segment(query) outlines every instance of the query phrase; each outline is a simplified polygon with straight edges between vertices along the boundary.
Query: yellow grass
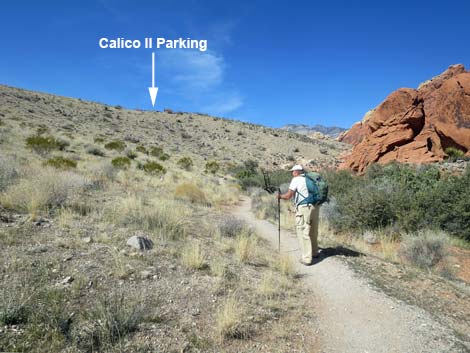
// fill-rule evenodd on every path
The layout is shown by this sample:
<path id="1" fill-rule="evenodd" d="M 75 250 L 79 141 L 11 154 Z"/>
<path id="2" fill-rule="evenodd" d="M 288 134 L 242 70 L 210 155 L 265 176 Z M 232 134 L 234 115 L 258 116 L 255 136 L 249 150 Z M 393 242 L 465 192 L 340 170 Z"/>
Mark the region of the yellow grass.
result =
<path id="1" fill-rule="evenodd" d="M 216 315 L 216 331 L 220 341 L 224 341 L 226 339 L 236 337 L 243 337 L 243 331 L 242 326 L 245 312 L 241 304 L 235 297 L 231 296 L 224 302 L 222 306 L 218 311 Z"/>
<path id="2" fill-rule="evenodd" d="M 288 277 L 292 277 L 296 274 L 295 273 L 294 265 L 289 255 L 280 255 L 278 259 L 277 268 L 282 275 Z"/>
<path id="3" fill-rule="evenodd" d="M 204 257 L 201 247 L 200 243 L 192 243 L 184 248 L 181 255 L 181 259 L 183 266 L 189 269 L 193 269 L 197 270 L 203 268 L 205 264 Z"/>

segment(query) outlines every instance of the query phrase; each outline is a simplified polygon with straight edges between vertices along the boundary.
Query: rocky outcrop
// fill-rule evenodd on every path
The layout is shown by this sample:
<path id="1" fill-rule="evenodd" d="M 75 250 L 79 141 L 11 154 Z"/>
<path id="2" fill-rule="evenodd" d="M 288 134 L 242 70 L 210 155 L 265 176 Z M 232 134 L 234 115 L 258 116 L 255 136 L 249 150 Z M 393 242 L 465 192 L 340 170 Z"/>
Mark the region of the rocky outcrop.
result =
<path id="1" fill-rule="evenodd" d="M 445 150 L 449 147 L 454 147 L 468 154 L 470 147 L 470 72 L 466 71 L 463 65 L 454 65 L 440 75 L 420 85 L 419 89 L 402 88 L 389 95 L 376 109 L 369 111 L 361 122 L 354 124 L 352 128 L 340 136 L 339 140 L 353 145 L 352 152 L 344 158 L 341 167 L 363 172 L 372 162 L 387 163 L 393 161 L 412 163 L 425 163 L 441 161 L 446 157 Z"/>

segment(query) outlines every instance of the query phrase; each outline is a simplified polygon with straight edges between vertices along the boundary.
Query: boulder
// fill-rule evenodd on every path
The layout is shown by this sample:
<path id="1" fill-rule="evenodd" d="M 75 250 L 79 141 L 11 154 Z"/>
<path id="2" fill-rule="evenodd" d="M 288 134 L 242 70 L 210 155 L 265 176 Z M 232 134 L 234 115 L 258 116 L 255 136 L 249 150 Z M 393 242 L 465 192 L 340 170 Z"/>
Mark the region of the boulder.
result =
<path id="1" fill-rule="evenodd" d="M 148 238 L 144 236 L 142 236 L 134 235 L 128 239 L 126 245 L 138 250 L 142 251 L 147 250 L 149 250 L 153 248 L 153 241 Z"/>
<path id="2" fill-rule="evenodd" d="M 402 88 L 392 93 L 376 108 L 368 112 L 361 122 L 354 124 L 351 129 L 339 137 L 340 141 L 351 143 L 353 147 L 351 153 L 344 157 L 340 168 L 348 168 L 361 173 L 372 163 L 387 163 L 394 161 L 417 164 L 435 162 L 444 160 L 446 156 L 445 150 L 449 147 L 455 147 L 468 155 L 470 148 L 470 73 L 461 65 L 453 65 L 443 73 L 420 85 L 419 89 Z"/>

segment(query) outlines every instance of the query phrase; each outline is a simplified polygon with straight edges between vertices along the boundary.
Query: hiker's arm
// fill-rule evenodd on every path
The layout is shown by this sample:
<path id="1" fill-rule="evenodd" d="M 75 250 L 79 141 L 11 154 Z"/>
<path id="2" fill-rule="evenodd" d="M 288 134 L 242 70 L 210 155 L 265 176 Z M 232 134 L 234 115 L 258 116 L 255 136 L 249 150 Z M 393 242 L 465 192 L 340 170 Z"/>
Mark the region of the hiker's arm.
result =
<path id="1" fill-rule="evenodd" d="M 289 189 L 286 193 L 282 194 L 278 194 L 278 199 L 282 199 L 287 200 L 291 199 L 294 195 L 294 191 L 293 191 Z"/>

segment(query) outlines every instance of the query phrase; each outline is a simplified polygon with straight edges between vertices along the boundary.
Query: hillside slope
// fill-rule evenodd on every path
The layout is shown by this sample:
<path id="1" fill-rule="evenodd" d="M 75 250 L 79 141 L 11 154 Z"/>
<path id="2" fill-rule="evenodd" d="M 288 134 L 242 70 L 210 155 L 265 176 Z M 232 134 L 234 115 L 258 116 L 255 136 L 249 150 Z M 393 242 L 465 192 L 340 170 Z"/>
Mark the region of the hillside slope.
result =
<path id="1" fill-rule="evenodd" d="M 19 128 L 18 133 L 22 136 L 35 133 L 38 127 L 45 128 L 66 138 L 72 139 L 79 135 L 82 140 L 96 141 L 125 140 L 129 148 L 142 144 L 161 147 L 172 156 L 188 155 L 197 161 L 196 165 L 208 160 L 217 160 L 226 165 L 235 164 L 248 159 L 256 160 L 261 166 L 269 169 L 295 162 L 319 166 L 336 165 L 338 157 L 345 148 L 343 144 L 333 141 L 317 141 L 290 132 L 232 120 L 218 118 L 199 114 L 143 111 L 122 109 L 119 105 L 114 107 L 101 104 L 29 91 L 0 85 L 0 121 L 17 122 Z"/>

